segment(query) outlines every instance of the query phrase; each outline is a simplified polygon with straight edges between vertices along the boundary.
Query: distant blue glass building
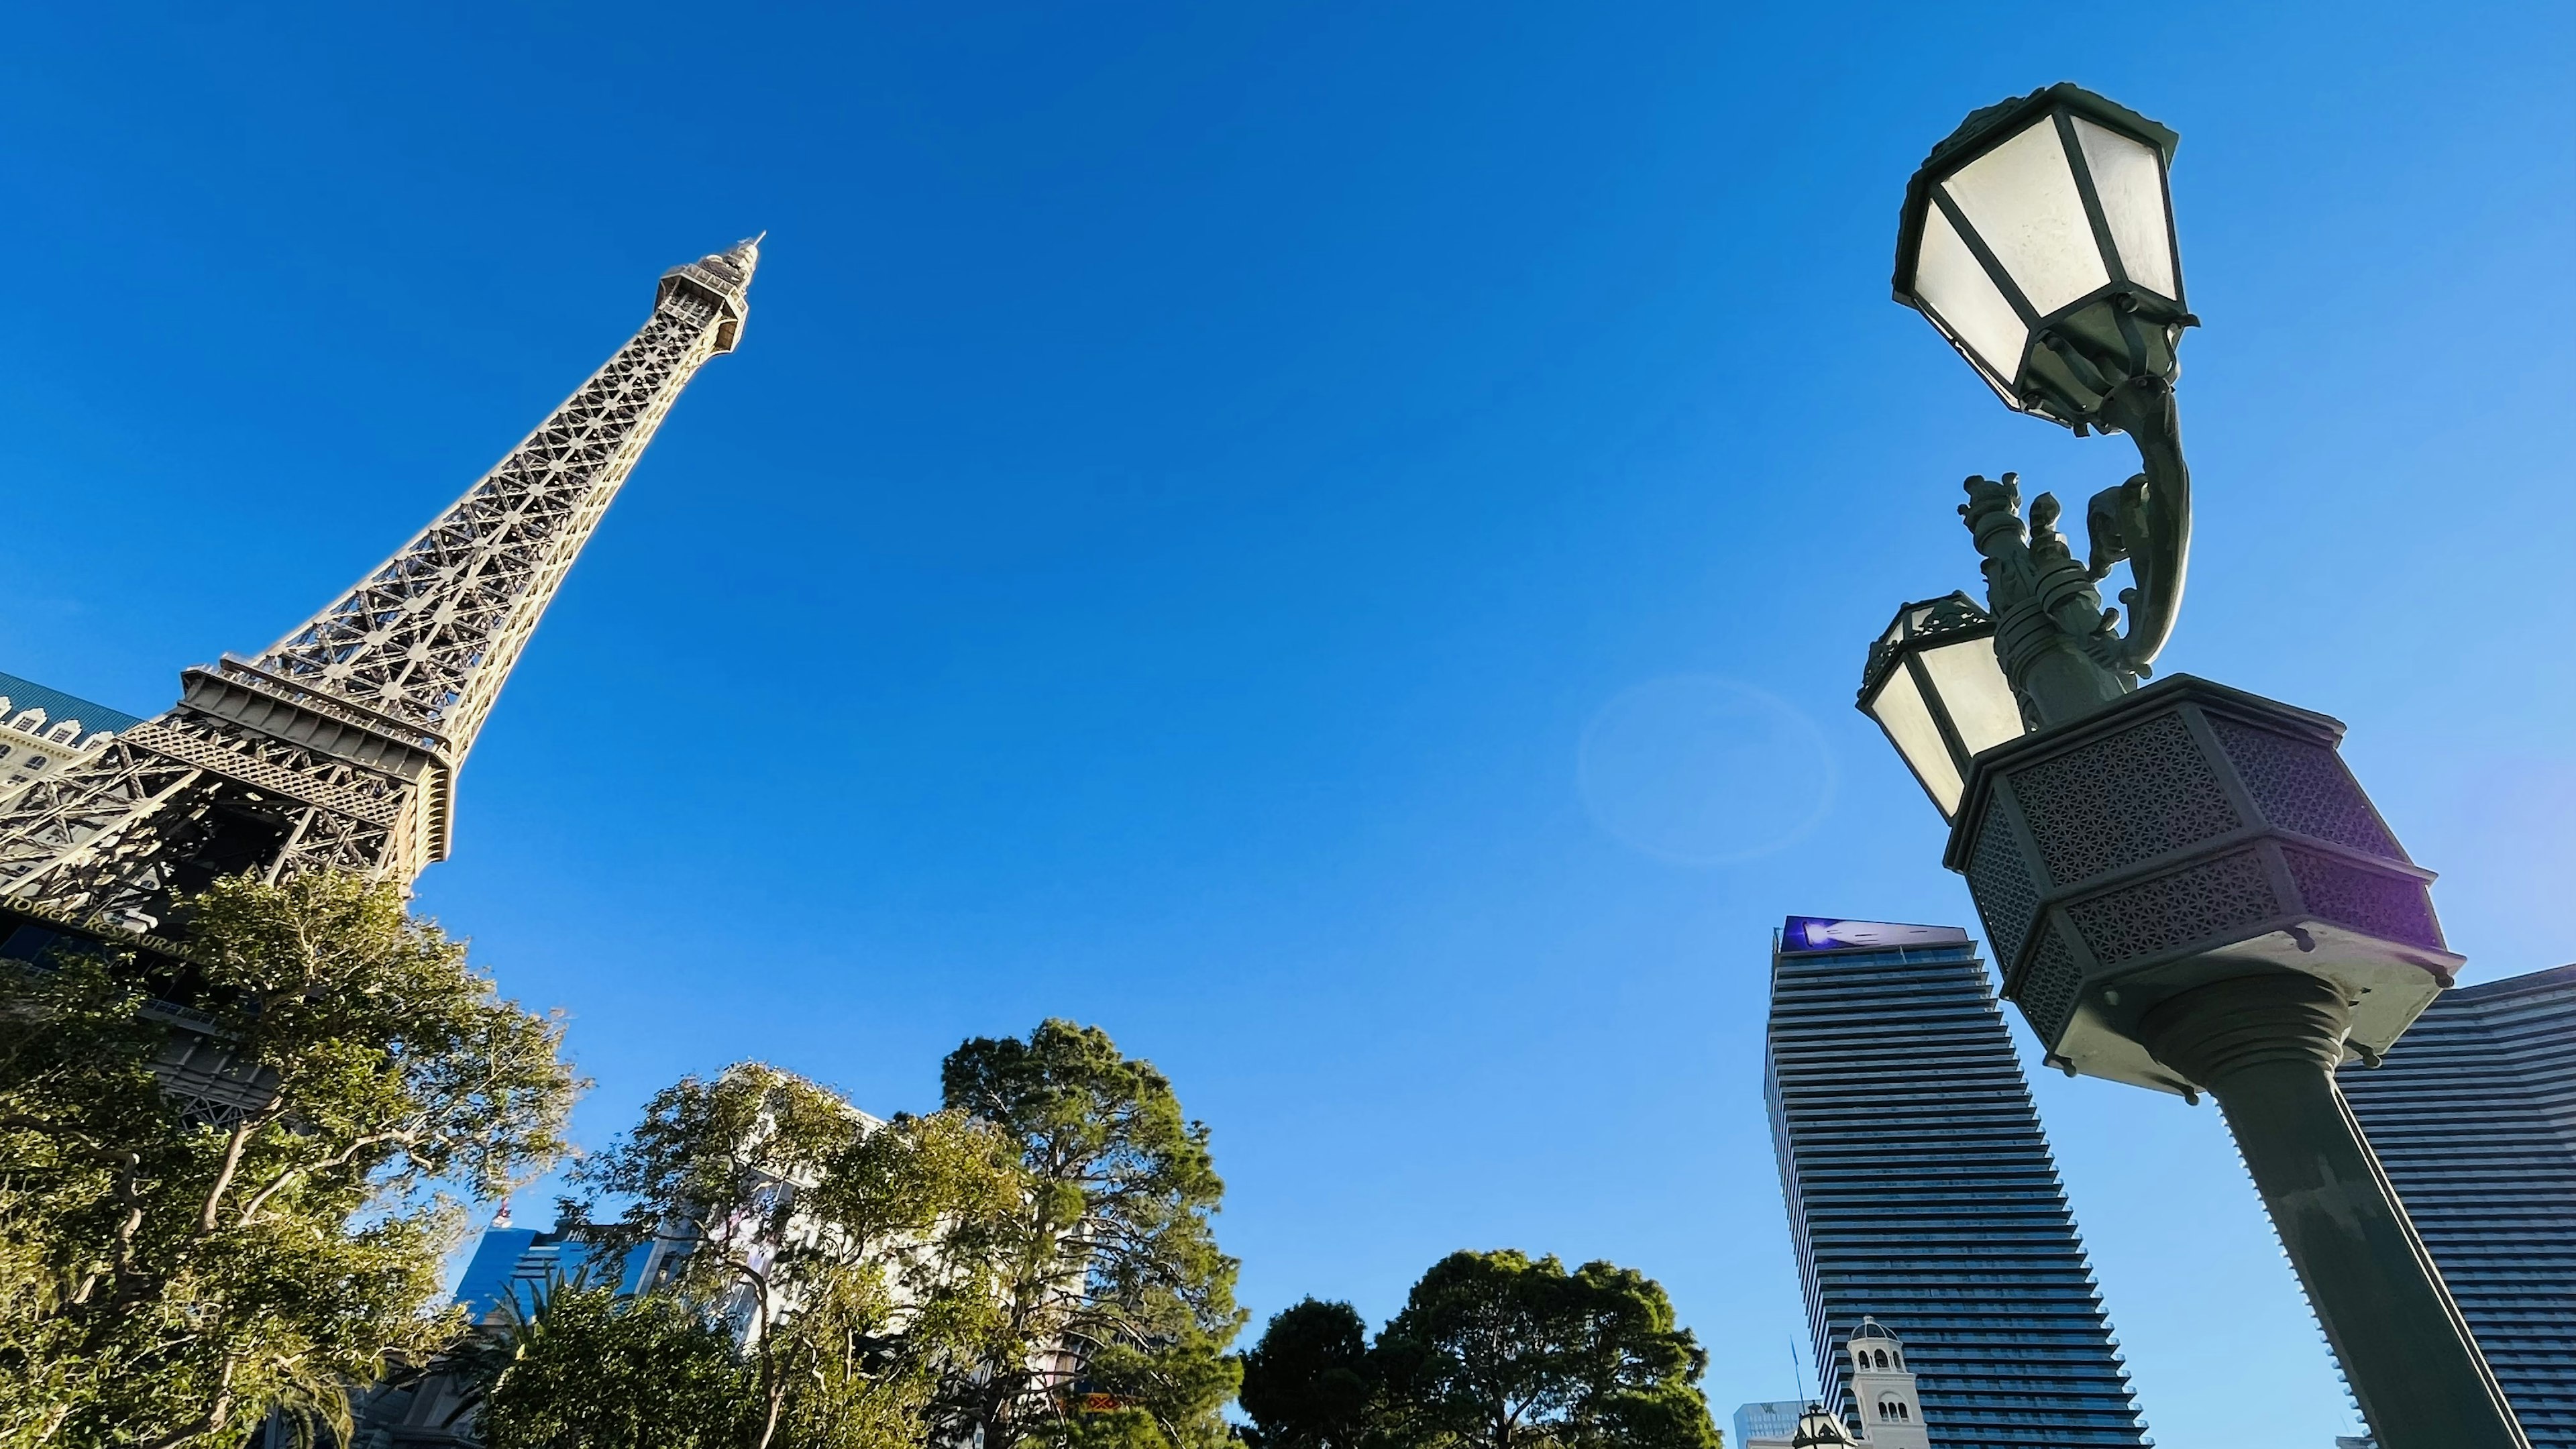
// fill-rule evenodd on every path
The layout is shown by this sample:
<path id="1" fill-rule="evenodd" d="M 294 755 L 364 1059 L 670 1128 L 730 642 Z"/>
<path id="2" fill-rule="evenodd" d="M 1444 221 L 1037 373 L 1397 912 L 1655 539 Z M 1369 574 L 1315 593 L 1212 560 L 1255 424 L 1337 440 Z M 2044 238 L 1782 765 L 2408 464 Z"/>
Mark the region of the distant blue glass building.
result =
<path id="1" fill-rule="evenodd" d="M 531 1310 L 552 1283 L 582 1276 L 586 1267 L 593 1282 L 615 1279 L 621 1291 L 631 1292 L 640 1273 L 630 1266 L 591 1257 L 591 1245 L 567 1234 L 496 1225 L 483 1232 L 453 1297 L 476 1326 L 501 1326 L 513 1321 L 506 1308 L 514 1299 L 521 1314 Z M 474 1398 L 465 1379 L 449 1369 L 435 1367 L 425 1375 L 392 1377 L 352 1394 L 356 1449 L 477 1449 Z M 282 1419 L 271 1419 L 256 1449 L 275 1449 L 297 1442 Z M 628 1262 L 639 1267 L 646 1254 L 634 1253 Z"/>
<path id="2" fill-rule="evenodd" d="M 1822 1392 L 1856 1429 L 1842 1347 L 1866 1315 L 1901 1335 L 1918 1384 L 1923 1420 L 1937 1449 L 2085 1449 L 2149 1444 L 2025 1079 L 1975 944 L 1959 929 L 1792 917 L 1775 943 L 1765 1071 L 1774 1138 L 1818 1363 L 1837 1365 Z"/>
<path id="3" fill-rule="evenodd" d="M 1804 1401 L 1791 1400 L 1744 1403 L 1732 1415 L 1732 1436 L 1726 1442 L 1726 1449 L 1775 1449 L 1788 1444 L 1796 1430 Z"/>
<path id="4" fill-rule="evenodd" d="M 2348 1065 L 2340 1074 L 2341 1087 L 2535 1449 L 2576 1449 L 2576 965 L 2445 991 L 2394 1046 L 2376 1071 Z"/>
<path id="5" fill-rule="evenodd" d="M 470 1322 L 480 1324 L 514 1296 L 522 1312 L 529 1308 L 551 1280 L 573 1280 L 587 1267 L 595 1277 L 607 1277 L 604 1266 L 590 1264 L 591 1244 L 557 1233 L 496 1226 L 486 1230 L 458 1283 L 454 1301 L 465 1309 Z M 632 1291 L 633 1284 L 620 1281 L 620 1291 Z"/>

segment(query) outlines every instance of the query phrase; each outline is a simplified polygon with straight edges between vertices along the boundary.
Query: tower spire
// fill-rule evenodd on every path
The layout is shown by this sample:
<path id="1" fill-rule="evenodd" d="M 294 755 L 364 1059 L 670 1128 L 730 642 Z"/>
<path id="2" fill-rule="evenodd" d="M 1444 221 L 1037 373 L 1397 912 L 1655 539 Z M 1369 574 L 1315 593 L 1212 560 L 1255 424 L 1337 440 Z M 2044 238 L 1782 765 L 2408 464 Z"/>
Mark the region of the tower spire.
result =
<path id="1" fill-rule="evenodd" d="M 0 898 L 148 930 L 176 896 L 246 869 L 269 877 L 327 865 L 405 881 L 449 852 L 454 777 L 549 602 L 679 394 L 705 360 L 738 346 L 759 251 L 756 237 L 665 272 L 646 324 L 496 466 L 382 564 L 259 655 L 183 671 L 181 702 L 131 730 L 81 768 L 30 788 L 0 814 Z"/>
<path id="2" fill-rule="evenodd" d="M 465 494 L 339 599 L 271 646 L 255 663 L 268 674 L 334 695 L 443 736 L 460 763 L 559 583 L 697 366 L 737 343 L 758 250 L 746 242 L 666 273 L 654 314 L 642 330 Z"/>

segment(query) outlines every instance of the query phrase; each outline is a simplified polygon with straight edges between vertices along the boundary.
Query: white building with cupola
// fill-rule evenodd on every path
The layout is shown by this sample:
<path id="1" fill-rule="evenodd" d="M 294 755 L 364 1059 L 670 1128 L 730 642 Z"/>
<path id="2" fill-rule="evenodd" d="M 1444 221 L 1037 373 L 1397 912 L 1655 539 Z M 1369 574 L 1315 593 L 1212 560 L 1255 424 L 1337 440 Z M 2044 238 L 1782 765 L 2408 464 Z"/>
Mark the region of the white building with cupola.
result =
<path id="1" fill-rule="evenodd" d="M 1822 1403 L 1808 1403 L 1800 1414 L 1794 1401 L 1745 1404 L 1736 1414 L 1737 1449 L 1931 1449 L 1914 1375 L 1906 1364 L 1904 1341 L 1871 1317 L 1865 1317 L 1843 1345 L 1847 1361 L 1845 1417 L 1830 1412 Z"/>
<path id="2" fill-rule="evenodd" d="M 1930 1441 L 1924 1422 L 1914 1374 L 1907 1368 L 1903 1340 L 1866 1315 L 1846 1343 L 1850 1363 L 1848 1401 L 1851 1414 L 1857 1419 L 1861 1442 L 1877 1449 L 1929 1449 Z"/>

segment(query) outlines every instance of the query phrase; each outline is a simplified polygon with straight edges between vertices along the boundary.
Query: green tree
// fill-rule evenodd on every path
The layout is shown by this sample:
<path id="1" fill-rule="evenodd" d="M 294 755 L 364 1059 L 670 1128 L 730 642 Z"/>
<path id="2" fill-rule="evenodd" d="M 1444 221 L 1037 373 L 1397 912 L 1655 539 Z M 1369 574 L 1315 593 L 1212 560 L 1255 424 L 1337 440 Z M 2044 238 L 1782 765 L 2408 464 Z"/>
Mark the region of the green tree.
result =
<path id="1" fill-rule="evenodd" d="M 77 959 L 42 968 L 0 962 L 0 1315 L 0 1445 L 229 1445 L 271 1410 L 346 1429 L 346 1383 L 371 1379 L 388 1355 L 427 1353 L 456 1331 L 454 1316 L 432 1314 L 442 1254 L 462 1228 L 459 1199 L 491 1200 L 549 1167 L 563 1152 L 562 1124 L 578 1085 L 560 1057 L 561 1023 L 520 1010 L 466 963 L 465 945 L 408 916 L 394 887 L 323 873 L 276 884 L 224 879 L 190 903 L 188 943 L 206 1038 L 230 1056 L 224 1075 L 248 1105 L 212 1122 L 184 1116 L 154 1066 L 175 1041 L 125 961 Z"/>
<path id="2" fill-rule="evenodd" d="M 648 1294 L 621 1300 L 610 1284 L 579 1280 L 551 1284 L 532 1304 L 512 1306 L 512 1321 L 476 1341 L 461 1355 L 460 1370 L 479 1396 L 474 1427 L 487 1449 L 731 1449 L 759 1410 L 755 1388 L 728 1329 L 667 1294 Z"/>
<path id="3" fill-rule="evenodd" d="M 1383 1400 L 1393 1429 L 1406 1443 L 1437 1449 L 1715 1449 L 1719 1438 L 1698 1385 L 1707 1359 L 1688 1330 L 1677 1327 L 1668 1297 L 1654 1280 L 1604 1262 L 1589 1262 L 1570 1274 L 1554 1256 L 1533 1260 L 1516 1251 L 1454 1253 L 1433 1266 L 1412 1289 L 1406 1306 L 1381 1335 L 1377 1350 L 1384 1374 Z"/>
<path id="4" fill-rule="evenodd" d="M 945 1111 L 925 1117 L 899 1115 L 846 1150 L 807 1197 L 816 1236 L 798 1257 L 799 1306 L 788 1328 L 786 1369 L 796 1388 L 787 1400 L 786 1441 L 805 1449 L 855 1449 L 920 1444 L 928 1435 L 926 1416 L 938 1383 L 994 1332 L 1000 1302 L 990 1246 L 1004 1238 L 1026 1194 L 1010 1141 L 986 1123 Z"/>
<path id="5" fill-rule="evenodd" d="M 1239 1385 L 1240 1365 L 1225 1352 L 1244 1321 L 1232 1295 L 1238 1264 L 1218 1250 L 1211 1224 L 1224 1188 L 1211 1163 L 1206 1125 L 1185 1119 L 1169 1080 L 1149 1063 L 1123 1057 L 1105 1032 L 1049 1019 L 1024 1039 L 973 1039 L 947 1057 L 942 1074 L 945 1105 L 1003 1131 L 1014 1144 L 1026 1185 L 1002 1231 L 981 1243 L 994 1289 L 994 1313 L 975 1355 L 946 1377 L 935 1419 L 949 1433 L 979 1432 L 985 1449 L 1004 1449 L 1032 1440 L 1205 1449 L 1225 1439 L 1221 1409 Z"/>
<path id="6" fill-rule="evenodd" d="M 776 1443 L 845 1449 L 918 1443 L 934 1379 L 989 1333 L 995 1299 L 986 1246 L 1022 1200 L 1021 1181 L 1006 1138 L 953 1112 L 877 1125 L 829 1088 L 763 1063 L 742 1063 L 711 1081 L 690 1077 L 655 1096 L 637 1128 L 578 1172 L 594 1197 L 621 1200 L 623 1212 L 612 1221 L 586 1223 L 593 1202 L 566 1203 L 566 1213 L 610 1252 L 633 1251 L 661 1236 L 686 1243 L 663 1289 L 705 1313 L 737 1324 L 749 1345 L 755 1409 L 739 1441 L 753 1449 Z"/>
<path id="7" fill-rule="evenodd" d="M 1310 1297 L 1272 1317 L 1255 1347 L 1244 1356 L 1239 1403 L 1252 1422 L 1244 1437 L 1253 1449 L 1358 1449 L 1374 1425 L 1378 1369 L 1370 1354 L 1366 1324 L 1349 1303 L 1319 1301 Z"/>

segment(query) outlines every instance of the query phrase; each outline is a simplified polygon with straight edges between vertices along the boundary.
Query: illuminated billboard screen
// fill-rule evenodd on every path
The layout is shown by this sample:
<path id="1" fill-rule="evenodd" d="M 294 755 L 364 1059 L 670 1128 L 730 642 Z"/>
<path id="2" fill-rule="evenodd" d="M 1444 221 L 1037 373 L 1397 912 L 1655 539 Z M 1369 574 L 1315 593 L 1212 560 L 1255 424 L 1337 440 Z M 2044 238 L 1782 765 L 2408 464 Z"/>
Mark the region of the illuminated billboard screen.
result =
<path id="1" fill-rule="evenodd" d="M 1879 922 L 1795 915 L 1787 917 L 1781 934 L 1783 953 L 1964 945 L 1971 943 L 1967 931 L 1958 927 Z"/>

